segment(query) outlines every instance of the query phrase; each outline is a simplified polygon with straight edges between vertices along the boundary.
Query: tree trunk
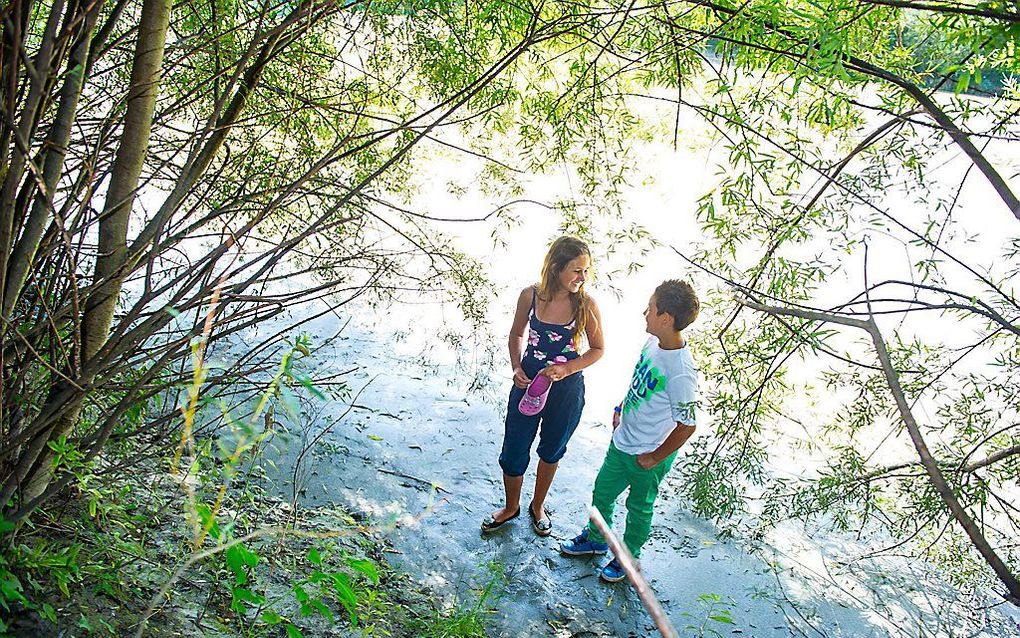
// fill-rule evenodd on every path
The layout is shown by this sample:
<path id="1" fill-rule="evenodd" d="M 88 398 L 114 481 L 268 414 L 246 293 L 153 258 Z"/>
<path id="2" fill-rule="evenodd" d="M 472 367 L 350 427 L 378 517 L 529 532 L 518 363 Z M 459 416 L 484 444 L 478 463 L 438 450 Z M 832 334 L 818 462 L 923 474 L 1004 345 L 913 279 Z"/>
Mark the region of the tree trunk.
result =
<path id="1" fill-rule="evenodd" d="M 38 114 L 50 83 L 51 69 L 50 65 L 57 29 L 64 6 L 63 0 L 57 0 L 50 8 L 45 30 L 35 60 L 22 59 L 20 50 L 8 52 L 5 34 L 4 60 L 5 72 L 13 74 L 13 79 L 8 83 L 15 85 L 4 89 L 16 88 L 18 72 L 23 69 L 28 77 L 27 97 L 21 107 L 21 118 L 16 126 L 4 126 L 4 134 L 0 137 L 5 145 L 4 163 L 0 191 L 0 269 L 0 298 L 5 297 L 8 259 L 18 227 L 20 208 L 18 200 L 18 192 L 25 169 L 30 164 L 31 140 L 39 121 Z M 11 40 L 18 40 L 10 45 L 20 48 L 24 43 L 17 39 L 25 37 L 21 32 L 10 36 Z M 6 153 L 8 143 L 14 146 L 8 163 Z M 13 105 L 17 103 L 14 95 L 3 96 Z M 13 111 L 8 112 L 13 124 Z M 31 6 L 24 6 L 27 12 Z M 6 332 L 6 324 L 3 328 L 2 332 Z"/>
<path id="2" fill-rule="evenodd" d="M 32 261 L 37 250 L 53 205 L 54 193 L 63 169 L 72 127 L 83 83 L 85 65 L 88 59 L 92 32 L 105 0 L 96 0 L 86 16 L 84 25 L 71 52 L 56 114 L 46 140 L 41 193 L 37 194 L 24 228 L 12 251 L 3 293 L 2 317 L 9 318 L 26 280 Z"/>
<path id="3" fill-rule="evenodd" d="M 171 5 L 169 0 L 144 0 L 132 68 L 124 128 L 112 168 L 110 181 L 100 222 L 98 251 L 93 280 L 96 287 L 84 304 L 82 323 L 82 347 L 81 360 L 84 368 L 106 343 L 125 274 L 124 267 L 128 224 L 150 138 L 151 127 L 160 79 Z M 34 459 L 23 459 L 22 468 L 27 468 L 27 474 L 22 479 L 23 501 L 29 501 L 43 492 L 52 478 L 52 456 L 46 446 L 33 441 Z M 79 417 L 85 397 L 78 393 L 54 424 L 37 435 L 47 442 L 54 440 L 70 431 Z M 79 379 L 79 385 L 87 387 L 92 379 Z"/>

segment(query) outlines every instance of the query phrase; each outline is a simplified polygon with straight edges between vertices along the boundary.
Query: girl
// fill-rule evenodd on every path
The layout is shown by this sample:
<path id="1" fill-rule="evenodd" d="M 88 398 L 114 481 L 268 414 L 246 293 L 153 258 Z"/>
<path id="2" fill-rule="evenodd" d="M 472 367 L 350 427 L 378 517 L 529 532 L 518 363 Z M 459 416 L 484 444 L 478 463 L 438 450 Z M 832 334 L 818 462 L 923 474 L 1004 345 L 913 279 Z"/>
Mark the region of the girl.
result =
<path id="1" fill-rule="evenodd" d="M 584 383 L 581 371 L 603 356 L 603 339 L 600 316 L 595 301 L 583 291 L 591 263 L 590 251 L 584 241 L 564 235 L 553 242 L 544 260 L 540 282 L 523 290 L 519 297 L 508 344 L 513 371 L 514 387 L 510 391 L 503 443 L 499 463 L 503 471 L 505 506 L 491 514 L 482 523 L 482 533 L 495 531 L 520 514 L 520 498 L 524 474 L 529 464 L 531 446 L 537 433 L 539 437 L 538 454 L 539 458 L 534 495 L 528 509 L 533 530 L 540 536 L 549 536 L 552 524 L 544 502 L 561 457 L 579 421 L 584 403 Z M 529 384 L 538 375 L 545 375 L 552 383 L 544 408 L 533 417 L 521 413 L 518 406 Z M 581 334 L 587 337 L 588 349 L 580 355 Z"/>

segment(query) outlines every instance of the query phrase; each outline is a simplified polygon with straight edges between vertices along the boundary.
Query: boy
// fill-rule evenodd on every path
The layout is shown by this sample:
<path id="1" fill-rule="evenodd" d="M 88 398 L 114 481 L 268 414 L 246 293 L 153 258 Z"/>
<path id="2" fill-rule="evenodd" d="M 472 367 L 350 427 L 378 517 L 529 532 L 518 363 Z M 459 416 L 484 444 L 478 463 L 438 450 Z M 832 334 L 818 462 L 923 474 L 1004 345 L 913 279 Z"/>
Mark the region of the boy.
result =
<path id="1" fill-rule="evenodd" d="M 634 372 L 630 388 L 622 404 L 614 408 L 612 440 L 593 488 L 593 504 L 611 525 L 616 498 L 626 489 L 630 489 L 626 502 L 627 513 L 624 543 L 636 559 L 650 532 L 654 504 L 660 483 L 672 465 L 677 451 L 695 431 L 695 399 L 697 372 L 686 341 L 681 331 L 696 319 L 701 305 L 689 283 L 669 279 L 656 288 L 645 311 L 646 331 L 652 335 L 644 346 Z M 607 553 L 608 545 L 593 524 L 589 524 L 578 536 L 560 546 L 561 553 L 570 556 L 587 556 Z M 620 563 L 615 557 L 600 569 L 600 577 L 607 582 L 617 582 L 626 577 Z"/>

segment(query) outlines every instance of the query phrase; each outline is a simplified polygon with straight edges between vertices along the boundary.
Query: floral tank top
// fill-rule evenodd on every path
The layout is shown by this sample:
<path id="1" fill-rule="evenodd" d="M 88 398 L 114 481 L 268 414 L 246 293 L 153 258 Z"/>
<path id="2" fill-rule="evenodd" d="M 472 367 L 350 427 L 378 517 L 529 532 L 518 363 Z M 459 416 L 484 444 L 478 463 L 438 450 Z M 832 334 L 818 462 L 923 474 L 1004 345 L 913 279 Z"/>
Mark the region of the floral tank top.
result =
<path id="1" fill-rule="evenodd" d="M 528 344 L 521 363 L 522 368 L 528 377 L 533 378 L 547 365 L 555 363 L 563 363 L 577 358 L 579 354 L 573 342 L 576 331 L 576 327 L 574 319 L 565 325 L 542 322 L 537 318 L 536 309 L 536 302 L 537 292 L 534 288 L 529 318 Z"/>

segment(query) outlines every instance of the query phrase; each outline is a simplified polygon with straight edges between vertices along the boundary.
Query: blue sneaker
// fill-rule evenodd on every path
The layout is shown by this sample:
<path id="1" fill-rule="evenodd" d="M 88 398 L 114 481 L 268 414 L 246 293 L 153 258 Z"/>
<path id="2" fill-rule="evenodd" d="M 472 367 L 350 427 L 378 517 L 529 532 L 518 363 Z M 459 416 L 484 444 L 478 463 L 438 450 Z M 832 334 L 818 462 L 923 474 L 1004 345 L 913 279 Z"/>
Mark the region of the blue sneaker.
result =
<path id="1" fill-rule="evenodd" d="M 586 526 L 581 533 L 571 540 L 560 544 L 559 550 L 562 554 L 570 556 L 588 556 L 604 554 L 608 551 L 608 544 L 590 541 L 588 537 L 589 532 Z"/>
<path id="2" fill-rule="evenodd" d="M 616 557 L 615 557 L 604 566 L 603 566 L 599 573 L 601 579 L 607 582 L 615 583 L 627 578 L 621 564 Z"/>

